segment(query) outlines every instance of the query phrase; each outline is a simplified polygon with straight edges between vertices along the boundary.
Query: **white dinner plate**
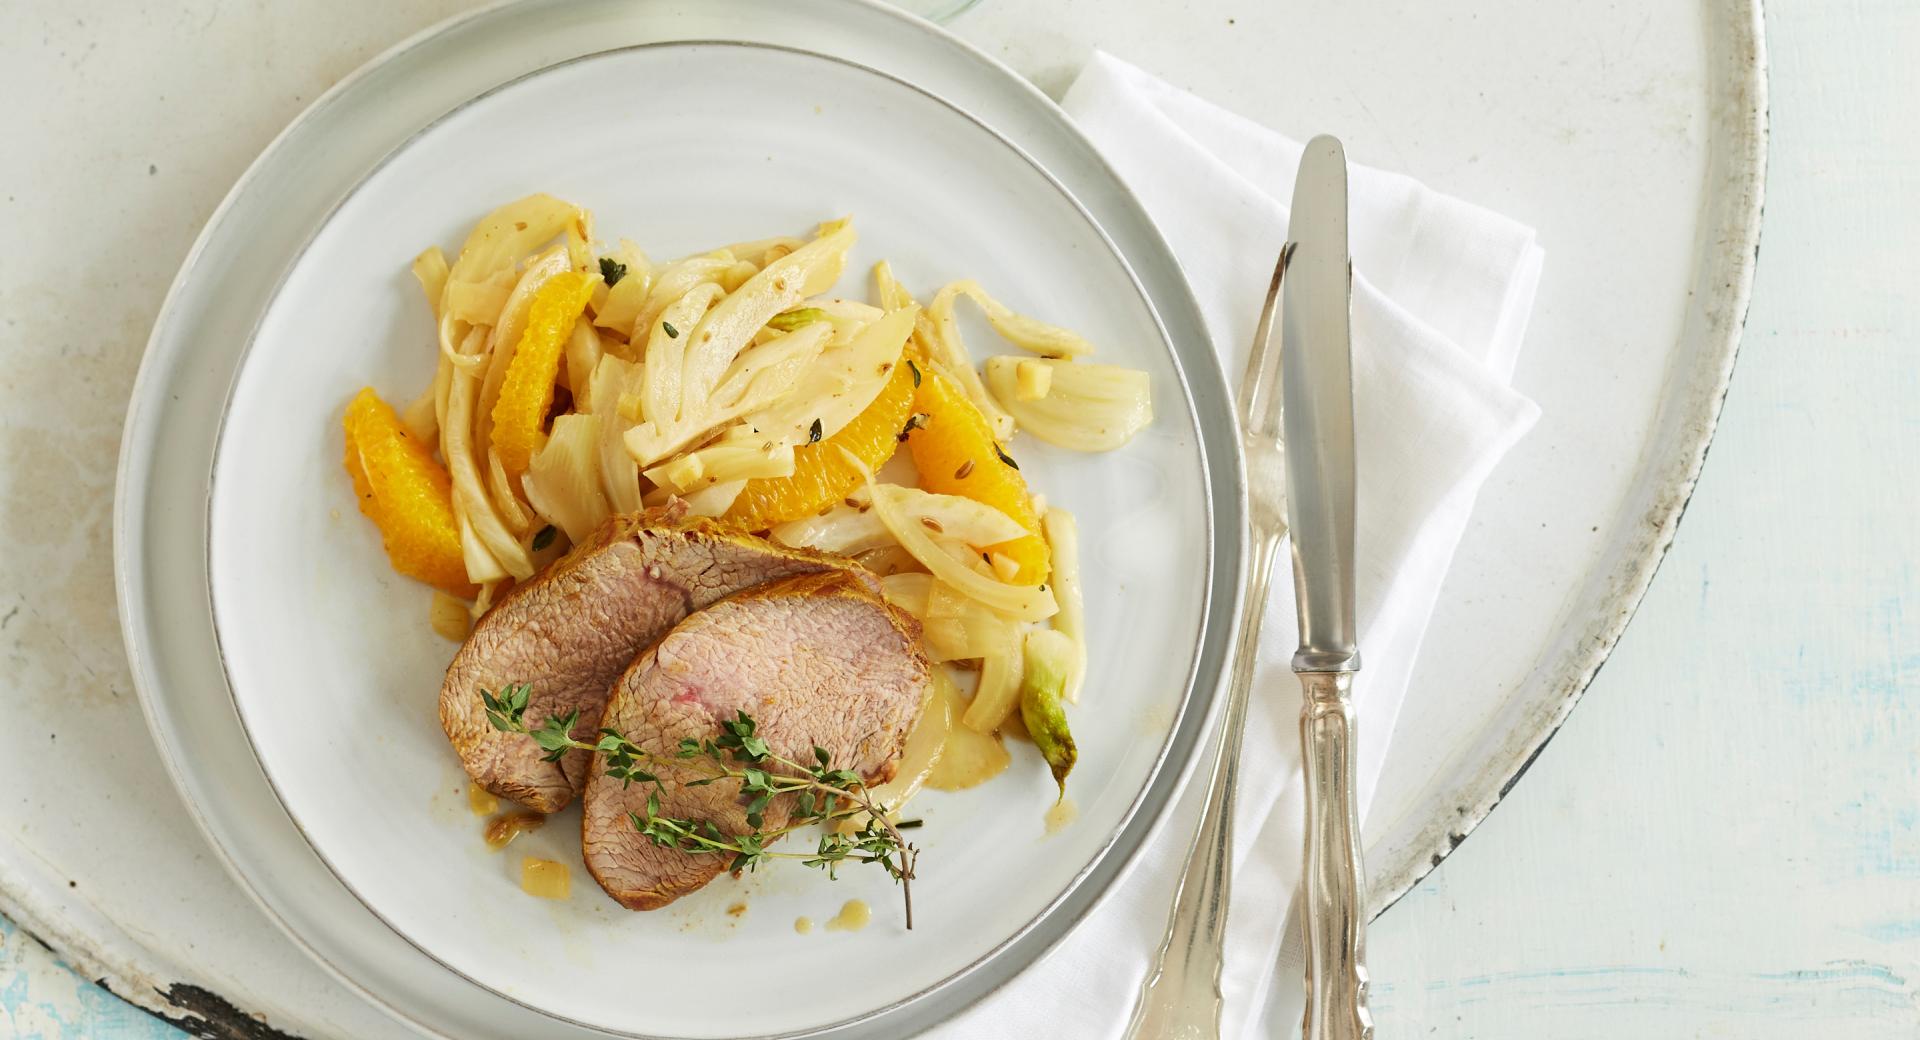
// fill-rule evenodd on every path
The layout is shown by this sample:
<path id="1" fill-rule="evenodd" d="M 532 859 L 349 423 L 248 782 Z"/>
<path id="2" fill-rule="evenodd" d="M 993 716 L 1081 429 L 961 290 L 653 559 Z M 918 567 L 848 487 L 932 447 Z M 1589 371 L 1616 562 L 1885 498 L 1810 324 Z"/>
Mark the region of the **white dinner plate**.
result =
<path id="1" fill-rule="evenodd" d="M 415 1024 L 455 1036 L 508 1035 L 534 1025 L 634 1036 L 900 1035 L 978 997 L 1054 942 L 1106 889 L 1156 820 L 1191 753 L 1224 656 L 1242 523 L 1224 384 L 1171 260 L 1105 166 L 1086 162 L 1067 171 L 1119 224 L 1120 247 L 1070 188 L 1003 134 L 929 91 L 846 58 L 765 43 L 715 42 L 714 15 L 779 27 L 762 3 L 738 2 L 651 24 L 683 39 L 561 56 L 443 108 L 346 181 L 303 234 L 289 217 L 231 213 L 263 194 L 284 152 L 269 152 L 210 232 L 271 277 L 250 297 L 203 254 L 188 266 L 170 309 L 179 336 L 208 335 L 211 307 L 247 334 L 215 360 L 230 373 L 206 502 L 203 558 L 142 561 L 203 571 L 202 583 L 146 584 L 153 605 L 130 623 L 135 652 L 183 671 L 145 684 L 157 731 L 193 801 L 239 877 L 321 962 Z M 1050 779 L 1031 748 L 1019 748 L 1010 775 L 965 793 L 924 793 L 914 931 L 902 930 L 894 886 L 854 870 L 834 883 L 801 866 L 777 865 L 740 882 L 725 878 L 660 913 L 622 911 L 579 869 L 577 809 L 501 853 L 489 851 L 464 803 L 464 779 L 435 717 L 438 681 L 453 648 L 425 625 L 427 589 L 392 573 L 340 467 L 342 404 L 363 384 L 403 401 L 432 379 L 432 321 L 406 266 L 429 243 L 453 250 L 472 222 L 502 201 L 546 190 L 594 210 L 600 235 L 632 237 L 658 257 L 807 227 L 852 212 L 861 238 L 841 291 L 864 295 L 867 267 L 882 257 L 919 293 L 959 277 L 978 277 L 1013 307 L 1083 331 L 1110 361 L 1151 372 L 1157 421 L 1121 452 L 1072 456 L 1017 437 L 1012 445 L 1033 485 L 1080 517 L 1093 665 L 1074 723 L 1082 757 L 1070 784 L 1079 820 L 1049 836 Z M 206 687 L 186 685 L 185 671 L 220 677 L 273 793 L 310 851 L 290 848 L 286 828 L 250 824 L 231 778 L 217 782 L 193 734 L 168 722 Z M 571 900 L 536 901 L 516 884 L 523 854 L 575 863 Z M 876 923 L 856 932 L 797 934 L 796 917 L 823 919 L 854 897 L 873 905 Z M 188 621 L 204 593 L 218 646 L 197 630 L 143 645 L 143 628 Z M 807 962 L 860 966 L 852 984 L 824 984 Z M 194 523 L 148 526 L 146 538 L 185 545 Z M 851 15 L 910 25 L 861 4 Z M 367 913 L 343 913 L 340 891 Z"/>
<path id="2" fill-rule="evenodd" d="M 799 51 L 729 44 L 668 44 L 609 52 L 555 66 L 476 99 L 408 142 L 336 210 L 281 284 L 245 358 L 228 410 L 213 473 L 210 561 L 215 619 L 232 691 L 263 767 L 296 823 L 345 885 L 411 943 L 466 978 L 551 1015 L 634 1036 L 784 1035 L 858 1020 L 956 979 L 1039 919 L 1104 852 L 1149 788 L 1187 696 L 1203 631 L 1213 524 L 1197 427 L 1174 356 L 1129 269 L 1077 203 L 1024 155 L 943 101 L 868 69 Z M 567 811 L 505 855 L 488 849 L 463 801 L 464 778 L 436 718 L 438 684 L 454 648 L 424 623 L 430 589 L 393 574 L 341 468 L 343 403 L 367 382 L 399 401 L 431 383 L 436 357 L 432 318 L 406 268 L 425 242 L 455 248 L 467 224 L 500 203 L 540 189 L 591 207 L 601 233 L 631 235 L 658 256 L 679 256 L 853 212 L 861 236 L 841 290 L 866 296 L 866 271 L 886 257 L 906 284 L 926 289 L 977 274 L 1019 312 L 1047 315 L 1100 343 L 1102 360 L 1149 370 L 1162 415 L 1123 450 L 1096 455 L 1067 454 L 1017 436 L 1010 444 L 1032 486 L 1081 517 L 1091 657 L 1086 705 L 1073 714 L 1081 759 L 1071 780 L 1079 820 L 1050 836 L 1043 824 L 1053 785 L 1039 756 L 1023 745 L 1007 778 L 960 793 L 927 792 L 915 804 L 923 862 L 913 931 L 902 928 L 895 886 L 879 872 L 848 870 L 837 885 L 805 867 L 775 863 L 742 884 L 724 878 L 658 914 L 624 911 L 582 875 L 571 900 L 546 903 L 518 891 L 518 861 L 529 853 L 578 865 L 579 816 Z M 878 908 L 878 923 L 858 932 L 797 935 L 796 918 L 824 919 L 855 896 Z M 822 975 L 790 968 L 813 960 L 861 966 L 858 985 L 822 985 Z M 631 979 L 644 970 L 647 990 L 677 998 L 636 1000 Z"/>

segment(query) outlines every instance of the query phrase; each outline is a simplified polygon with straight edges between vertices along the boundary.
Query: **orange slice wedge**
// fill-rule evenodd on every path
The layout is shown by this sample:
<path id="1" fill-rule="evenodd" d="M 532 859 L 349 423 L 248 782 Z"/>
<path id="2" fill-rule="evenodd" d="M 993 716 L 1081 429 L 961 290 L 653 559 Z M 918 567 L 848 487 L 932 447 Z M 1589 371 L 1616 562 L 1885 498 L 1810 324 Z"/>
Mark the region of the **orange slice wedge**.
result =
<path id="1" fill-rule="evenodd" d="M 349 402 L 343 422 L 346 437 L 345 466 L 353 482 L 360 510 L 378 526 L 391 564 L 396 571 L 461 597 L 472 599 L 477 590 L 468 580 L 452 505 L 450 477 L 426 445 L 412 437 L 392 407 L 380 399 L 371 388 L 364 388 Z"/>
<path id="2" fill-rule="evenodd" d="M 911 411 L 915 392 L 911 372 L 905 364 L 899 364 L 879 395 L 844 428 L 821 442 L 795 447 L 795 471 L 788 477 L 749 480 L 725 516 L 753 531 L 814 515 L 845 498 L 864 478 L 842 451 L 855 455 L 869 470 L 877 469 L 898 449 L 898 436 Z"/>
<path id="3" fill-rule="evenodd" d="M 543 434 L 567 340 L 590 299 L 594 282 L 578 272 L 569 271 L 553 276 L 536 290 L 529 308 L 526 327 L 514 349 L 491 415 L 492 423 L 491 447 L 509 476 L 517 481 L 542 443 Z"/>
<path id="4" fill-rule="evenodd" d="M 987 548 L 987 552 L 1003 555 L 1019 566 L 1009 581 L 1018 584 L 1040 584 L 1049 574 L 1049 555 L 1028 487 L 1015 462 L 994 439 L 989 421 L 949 377 L 932 366 L 921 364 L 921 383 L 915 395 L 914 410 L 925 417 L 908 435 L 907 443 L 924 491 L 964 496 L 1001 510 L 1032 534 Z"/>

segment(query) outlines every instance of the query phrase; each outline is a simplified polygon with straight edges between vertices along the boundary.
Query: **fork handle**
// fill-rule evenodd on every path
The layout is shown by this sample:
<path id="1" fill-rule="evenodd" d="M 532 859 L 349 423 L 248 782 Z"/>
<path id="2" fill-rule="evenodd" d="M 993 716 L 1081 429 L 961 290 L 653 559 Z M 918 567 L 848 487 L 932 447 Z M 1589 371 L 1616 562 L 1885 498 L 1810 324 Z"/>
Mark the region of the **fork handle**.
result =
<path id="1" fill-rule="evenodd" d="M 1355 716 L 1350 695 L 1352 672 L 1300 672 L 1304 695 L 1300 723 L 1304 757 L 1306 816 L 1304 891 L 1306 994 L 1303 1040 L 1372 1040 L 1373 1026 L 1368 1003 L 1368 978 L 1364 959 L 1365 901 L 1355 786 Z"/>
<path id="2" fill-rule="evenodd" d="M 1231 885 L 1232 815 L 1240 749 L 1256 661 L 1255 649 L 1279 544 L 1277 533 L 1255 536 L 1219 750 L 1211 772 L 1204 807 L 1170 915 L 1167 934 L 1143 986 L 1125 1037 L 1129 1040 L 1208 1040 L 1219 1036 L 1222 997 L 1220 989 L 1222 950 Z"/>

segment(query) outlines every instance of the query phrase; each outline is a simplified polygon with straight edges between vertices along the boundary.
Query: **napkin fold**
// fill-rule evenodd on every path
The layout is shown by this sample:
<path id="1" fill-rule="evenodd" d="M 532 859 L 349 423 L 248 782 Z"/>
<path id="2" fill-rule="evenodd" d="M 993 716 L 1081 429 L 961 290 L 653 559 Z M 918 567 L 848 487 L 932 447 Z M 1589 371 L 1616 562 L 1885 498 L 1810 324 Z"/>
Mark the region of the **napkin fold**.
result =
<path id="1" fill-rule="evenodd" d="M 1430 189 L 1407 177 L 1355 164 L 1350 166 L 1350 237 L 1355 269 L 1352 329 L 1360 493 L 1356 534 L 1360 641 L 1366 666 L 1356 679 L 1360 805 L 1369 805 L 1435 601 L 1480 487 L 1501 458 L 1536 421 L 1539 408 L 1509 386 L 1538 283 L 1543 256 L 1531 228 Z M 1167 238 L 1195 293 L 1230 381 L 1239 382 L 1275 259 L 1286 238 L 1287 210 L 1302 144 L 1186 93 L 1111 55 L 1097 52 L 1065 96 L 1064 108 L 1140 199 Z M 1299 692 L 1288 665 L 1298 634 L 1284 552 L 1264 627 L 1245 741 L 1262 768 L 1242 770 L 1235 818 L 1234 877 L 1223 980 L 1225 1037 L 1287 1036 L 1300 1012 L 1301 961 L 1290 913 L 1300 878 L 1304 821 L 1297 727 Z M 977 1006 L 926 1035 L 943 1039 L 1016 1036 L 1111 1037 L 1120 1035 L 1162 934 L 1205 786 L 1193 781 L 1141 857 L 1102 904 L 1045 958 Z"/>

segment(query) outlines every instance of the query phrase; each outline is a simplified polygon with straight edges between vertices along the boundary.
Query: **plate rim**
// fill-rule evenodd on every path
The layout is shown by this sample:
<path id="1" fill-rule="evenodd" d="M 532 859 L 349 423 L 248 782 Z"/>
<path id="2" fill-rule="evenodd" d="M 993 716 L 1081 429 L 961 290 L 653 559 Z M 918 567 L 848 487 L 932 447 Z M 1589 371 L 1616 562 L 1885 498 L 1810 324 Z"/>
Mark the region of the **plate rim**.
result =
<path id="1" fill-rule="evenodd" d="M 1080 199 L 1029 152 L 962 106 L 905 78 L 856 61 L 805 48 L 756 41 L 688 38 L 615 46 L 558 60 L 508 79 L 466 99 L 407 136 L 349 186 L 288 259 L 235 362 L 216 426 L 206 501 L 206 566 L 213 639 L 228 698 L 246 736 L 248 749 L 274 797 L 308 847 L 338 883 L 390 931 L 441 968 L 495 996 L 552 1019 L 626 1040 L 680 1040 L 667 1034 L 636 1032 L 578 1018 L 535 1004 L 455 966 L 396 923 L 354 884 L 310 833 L 261 755 L 250 716 L 237 691 L 228 657 L 214 578 L 215 509 L 234 398 L 259 343 L 261 327 L 293 274 L 331 221 L 404 151 L 436 129 L 492 97 L 556 71 L 618 55 L 689 48 L 720 48 L 778 53 L 832 64 L 889 82 L 930 101 L 980 130 L 1044 180 L 1074 211 L 1117 261 L 1153 321 L 1154 336 L 1172 363 L 1196 435 L 1193 449 L 1205 487 L 1214 469 L 1201 433 L 1207 421 L 1193 399 L 1185 361 L 1134 267 Z M 959 982 L 996 960 L 1051 919 L 1114 851 L 1136 816 L 1146 809 L 1184 732 L 1210 718 L 1222 676 L 1202 677 L 1208 641 L 1232 640 L 1239 603 L 1227 619 L 1214 620 L 1211 583 L 1220 579 L 1216 546 L 1223 520 L 1210 497 L 1200 503 L 1204 528 L 1203 569 L 1211 581 L 1202 594 L 1183 697 L 1137 795 L 1087 863 L 1032 918 L 963 967 L 909 995 L 863 1013 L 820 1026 L 744 1036 L 739 1040 L 782 1040 L 831 1035 L 893 1015 Z M 1145 840 L 1120 851 L 1119 871 L 1035 952 L 1027 965 L 1058 943 L 1094 909 L 1146 848 Z M 1160 803 L 1149 830 L 1177 807 L 1172 797 Z M 1189 751 L 1174 771 L 1183 776 L 1192 766 L 1195 756 Z"/>
<path id="2" fill-rule="evenodd" d="M 1210 429 L 1195 390 L 1224 403 L 1232 398 L 1197 305 L 1171 250 L 1131 190 L 1050 98 L 1005 65 L 949 32 L 878 0 L 838 0 L 844 6 L 879 15 L 944 48 L 982 83 L 1023 98 L 1049 131 L 1080 150 L 1076 157 L 1124 212 L 1122 222 L 1135 253 L 1123 251 L 1105 225 L 1043 163 L 964 107 L 941 94 L 885 71 L 827 54 L 830 60 L 860 66 L 930 96 L 994 134 L 1056 186 L 1106 242 L 1138 287 L 1180 374 L 1183 394 L 1196 421 L 1196 448 L 1205 468 L 1213 573 L 1230 572 L 1234 580 L 1210 582 L 1202 598 L 1203 620 L 1191 675 L 1212 674 L 1212 683 L 1189 683 L 1167 745 L 1162 748 L 1141 800 L 1159 784 L 1167 787 L 1165 806 L 1143 814 L 1141 801 L 1068 891 L 1024 930 L 981 962 L 908 1002 L 933 1013 L 926 1024 L 944 1019 L 988 996 L 1046 952 L 1107 897 L 1168 818 L 1173 798 L 1196 769 L 1217 717 L 1219 683 L 1240 602 L 1238 578 L 1243 567 L 1243 524 L 1221 525 L 1220 514 L 1244 515 L 1245 504 L 1237 442 L 1231 419 Z M 270 141 L 216 207 L 186 255 L 160 306 L 131 392 L 116 475 L 113 517 L 115 582 L 122 634 L 141 708 L 171 781 L 219 862 L 268 918 L 316 963 L 356 994 L 412 1028 L 437 1036 L 449 1035 L 368 988 L 313 946 L 253 882 L 220 837 L 221 829 L 191 793 L 198 786 L 170 737 L 172 718 L 161 694 L 154 625 L 145 612 L 152 593 L 140 524 L 152 503 L 153 473 L 160 457 L 147 443 L 162 404 L 155 399 L 162 378 L 174 378 L 181 363 L 181 313 L 209 250 L 229 233 L 234 209 L 253 194 L 290 139 L 386 66 L 435 41 L 516 11 L 556 6 L 556 0 L 496 0 L 422 30 L 383 51 L 325 91 Z M 1000 972 L 978 991 L 955 998 L 953 990 L 1013 961 L 1018 953 L 1019 969 Z M 1084 888 L 1094 874 L 1101 874 L 1095 894 L 1063 919 L 1061 904 Z M 1152 290 L 1146 287 L 1133 255 L 1150 255 L 1155 266 Z M 1057 919 L 1064 923 L 1032 950 L 1014 950 Z M 1168 305 L 1176 309 L 1181 336 L 1168 329 Z M 765 46 L 763 40 L 702 40 Z M 549 61 L 514 77 L 533 75 L 556 63 Z M 337 198 L 319 209 L 324 215 L 340 204 Z M 1129 843 L 1121 856 L 1112 854 L 1120 842 Z M 230 397 L 237 364 L 224 393 Z M 892 1023 L 884 1016 L 861 1024 Z"/>

